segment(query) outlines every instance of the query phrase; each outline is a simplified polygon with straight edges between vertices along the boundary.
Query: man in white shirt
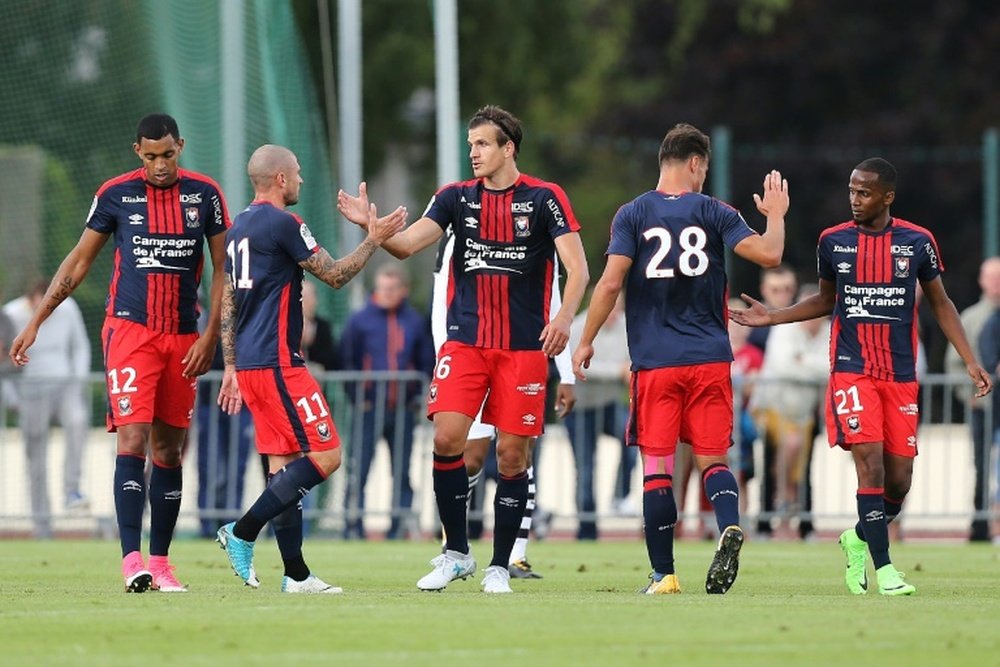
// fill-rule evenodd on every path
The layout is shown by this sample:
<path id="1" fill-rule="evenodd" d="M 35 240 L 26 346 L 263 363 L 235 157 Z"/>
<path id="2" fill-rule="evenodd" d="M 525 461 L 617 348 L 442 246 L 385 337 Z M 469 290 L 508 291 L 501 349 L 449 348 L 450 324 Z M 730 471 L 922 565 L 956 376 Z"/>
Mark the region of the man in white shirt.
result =
<path id="1" fill-rule="evenodd" d="M 62 426 L 65 442 L 63 483 L 65 509 L 85 509 L 90 503 L 80 490 L 81 465 L 90 422 L 88 377 L 91 357 L 90 345 L 80 309 L 72 298 L 67 298 L 42 324 L 33 347 L 32 363 L 23 367 L 13 378 L 13 386 L 17 399 L 19 422 L 24 438 L 35 537 L 51 538 L 51 509 L 47 488 L 47 460 L 49 431 L 55 420 Z M 2 309 L 18 331 L 26 325 L 49 285 L 48 279 L 35 283 L 25 295 L 7 303 Z"/>

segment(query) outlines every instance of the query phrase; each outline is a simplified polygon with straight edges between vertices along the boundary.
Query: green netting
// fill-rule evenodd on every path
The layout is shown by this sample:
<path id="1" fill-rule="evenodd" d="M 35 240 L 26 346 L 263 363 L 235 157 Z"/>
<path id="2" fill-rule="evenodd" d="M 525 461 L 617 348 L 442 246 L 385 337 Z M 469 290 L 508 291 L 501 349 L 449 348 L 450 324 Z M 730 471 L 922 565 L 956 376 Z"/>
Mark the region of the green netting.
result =
<path id="1" fill-rule="evenodd" d="M 290 4 L 265 0 L 241 2 L 206 2 L 202 0 L 100 0 L 60 3 L 31 3 L 0 0 L 4 18 L 0 25 L 0 83 L 6 103 L 0 106 L 0 297 L 6 302 L 42 275 L 50 275 L 79 237 L 93 194 L 104 180 L 139 165 L 132 148 L 136 123 L 143 114 L 162 110 L 176 117 L 186 144 L 181 166 L 206 173 L 221 182 L 233 216 L 245 206 L 251 194 L 244 167 L 251 151 L 263 143 L 281 143 L 296 151 L 306 179 L 301 200 L 294 210 L 308 222 L 318 239 L 335 253 L 338 241 L 330 164 L 322 116 Z M 107 247 L 76 295 L 95 343 L 100 326 L 112 254 Z M 345 308 L 338 292 L 323 290 L 325 312 L 339 314 Z M 223 13 L 235 8 L 242 21 L 224 26 Z M 235 41 L 223 43 L 223 26 Z M 241 73 L 237 82 L 226 76 L 235 71 Z"/>

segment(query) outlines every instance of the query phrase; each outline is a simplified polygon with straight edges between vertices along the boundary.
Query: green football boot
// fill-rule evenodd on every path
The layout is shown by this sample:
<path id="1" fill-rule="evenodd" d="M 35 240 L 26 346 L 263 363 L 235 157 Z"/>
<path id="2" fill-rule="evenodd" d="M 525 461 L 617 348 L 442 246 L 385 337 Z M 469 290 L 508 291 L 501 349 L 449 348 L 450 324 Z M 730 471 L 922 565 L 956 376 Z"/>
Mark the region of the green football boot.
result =
<path id="1" fill-rule="evenodd" d="M 852 527 L 842 533 L 839 539 L 840 546 L 846 557 L 847 562 L 846 566 L 845 579 L 848 590 L 855 595 L 863 595 L 867 593 L 868 585 L 866 566 L 866 562 L 868 551 L 866 542 L 860 539 Z"/>
<path id="2" fill-rule="evenodd" d="M 897 571 L 892 564 L 888 564 L 876 570 L 876 574 L 879 587 L 879 593 L 883 595 L 892 596 L 911 595 L 917 591 L 914 586 L 905 582 L 901 573 Z"/>

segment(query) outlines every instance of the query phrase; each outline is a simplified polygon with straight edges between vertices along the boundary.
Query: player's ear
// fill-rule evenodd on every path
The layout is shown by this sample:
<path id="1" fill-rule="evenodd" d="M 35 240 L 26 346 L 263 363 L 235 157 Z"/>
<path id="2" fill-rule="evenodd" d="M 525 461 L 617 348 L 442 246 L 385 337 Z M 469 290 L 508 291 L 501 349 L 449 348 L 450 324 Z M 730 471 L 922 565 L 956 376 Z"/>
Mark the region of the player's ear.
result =
<path id="1" fill-rule="evenodd" d="M 884 202 L 886 206 L 891 205 L 894 200 L 895 196 L 895 190 L 887 192 L 884 196 Z"/>
<path id="2" fill-rule="evenodd" d="M 183 138 L 179 138 L 176 142 L 177 146 L 177 153 L 178 157 L 182 152 L 185 144 L 185 142 Z"/>

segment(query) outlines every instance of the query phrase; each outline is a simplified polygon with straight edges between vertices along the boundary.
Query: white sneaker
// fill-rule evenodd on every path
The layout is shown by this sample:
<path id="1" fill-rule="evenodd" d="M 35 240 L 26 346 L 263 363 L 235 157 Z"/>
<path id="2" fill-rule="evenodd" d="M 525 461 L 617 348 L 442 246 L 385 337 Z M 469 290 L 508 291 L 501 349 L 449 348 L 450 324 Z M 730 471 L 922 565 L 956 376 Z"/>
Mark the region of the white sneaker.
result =
<path id="1" fill-rule="evenodd" d="M 464 579 L 473 575 L 476 569 L 476 563 L 471 554 L 464 554 L 452 550 L 448 550 L 443 554 L 436 557 L 430 563 L 435 567 L 431 572 L 420 579 L 416 584 L 419 589 L 428 591 L 437 590 L 442 590 L 452 581 L 459 578 Z"/>
<path id="2" fill-rule="evenodd" d="M 310 574 L 306 579 L 300 582 L 295 580 L 288 576 L 284 576 L 282 582 L 281 591 L 285 593 L 328 594 L 338 594 L 343 593 L 343 588 L 328 584 L 314 575 Z"/>
<path id="3" fill-rule="evenodd" d="M 481 584 L 485 593 L 492 594 L 509 593 L 513 592 L 509 584 L 510 580 L 510 575 L 508 569 L 500 566 L 490 566 L 484 570 L 485 573 Z"/>

